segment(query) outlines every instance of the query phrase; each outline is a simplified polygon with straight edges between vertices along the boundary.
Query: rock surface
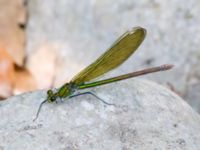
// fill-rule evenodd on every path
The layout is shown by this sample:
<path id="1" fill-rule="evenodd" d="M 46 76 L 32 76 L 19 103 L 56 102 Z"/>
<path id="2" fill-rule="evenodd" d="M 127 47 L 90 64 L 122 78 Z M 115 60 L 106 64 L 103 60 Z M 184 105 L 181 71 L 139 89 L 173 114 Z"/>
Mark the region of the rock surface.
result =
<path id="1" fill-rule="evenodd" d="M 115 103 L 116 106 L 107 106 L 89 95 L 81 96 L 71 99 L 62 103 L 56 103 L 44 105 L 38 119 L 34 122 L 32 121 L 35 116 L 39 104 L 44 100 L 46 95 L 45 91 L 38 91 L 13 97 L 0 103 L 0 149 L 4 150 L 20 150 L 24 149 L 29 150 L 35 149 L 40 150 L 80 150 L 84 149 L 107 150 L 113 149 L 116 150 L 128 150 L 132 149 L 139 150 L 153 150 L 157 149 L 180 150 L 199 150 L 200 144 L 200 117 L 186 102 L 166 88 L 152 82 L 138 79 L 132 79 L 103 86 L 93 89 L 97 95 L 109 102 Z"/>

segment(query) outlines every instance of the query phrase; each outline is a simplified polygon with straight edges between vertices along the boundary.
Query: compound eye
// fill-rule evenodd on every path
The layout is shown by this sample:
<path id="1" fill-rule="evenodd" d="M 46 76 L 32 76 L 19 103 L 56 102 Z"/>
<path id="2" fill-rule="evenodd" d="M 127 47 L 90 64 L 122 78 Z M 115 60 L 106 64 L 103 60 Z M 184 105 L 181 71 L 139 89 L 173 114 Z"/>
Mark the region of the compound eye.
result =
<path id="1" fill-rule="evenodd" d="M 49 96 L 53 95 L 53 91 L 52 90 L 48 90 L 47 93 Z"/>
<path id="2" fill-rule="evenodd" d="M 54 96 L 52 97 L 51 98 L 51 102 L 54 102 L 56 99 L 56 97 Z"/>

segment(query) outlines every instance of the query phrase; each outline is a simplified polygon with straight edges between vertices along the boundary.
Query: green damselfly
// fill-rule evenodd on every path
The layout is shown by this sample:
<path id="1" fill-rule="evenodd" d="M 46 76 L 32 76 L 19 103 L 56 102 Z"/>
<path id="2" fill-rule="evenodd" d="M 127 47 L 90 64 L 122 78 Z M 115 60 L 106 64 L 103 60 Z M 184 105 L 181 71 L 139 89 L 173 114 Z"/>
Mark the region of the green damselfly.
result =
<path id="1" fill-rule="evenodd" d="M 69 99 L 80 95 L 89 94 L 94 96 L 100 100 L 104 103 L 109 105 L 113 105 L 109 103 L 108 103 L 95 95 L 94 93 L 90 92 L 88 92 L 76 93 L 76 91 L 88 88 L 90 88 L 110 83 L 130 78 L 155 72 L 168 70 L 172 68 L 173 66 L 174 65 L 167 64 L 156 67 L 149 68 L 134 72 L 107 79 L 93 82 L 89 82 L 92 80 L 117 67 L 123 63 L 130 55 L 136 51 L 136 50 L 140 45 L 144 39 L 146 34 L 146 30 L 140 27 L 136 27 L 131 30 L 125 33 L 117 40 L 113 44 L 110 48 L 93 63 L 84 69 L 79 73 L 68 83 L 66 83 L 62 86 L 56 91 L 55 92 L 51 89 L 47 91 L 47 99 L 43 101 L 40 105 L 35 119 L 34 120 L 38 117 L 40 111 L 43 104 L 47 102 L 51 103 L 56 101 L 59 98 L 67 98 Z"/>

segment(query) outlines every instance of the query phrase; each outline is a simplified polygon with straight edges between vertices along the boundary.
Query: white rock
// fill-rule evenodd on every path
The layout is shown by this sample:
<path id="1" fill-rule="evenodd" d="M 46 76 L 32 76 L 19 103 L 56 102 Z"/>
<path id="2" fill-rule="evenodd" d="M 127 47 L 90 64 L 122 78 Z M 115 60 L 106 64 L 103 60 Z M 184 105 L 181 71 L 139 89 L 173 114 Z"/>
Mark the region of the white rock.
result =
<path id="1" fill-rule="evenodd" d="M 99 87 L 94 89 L 97 95 L 101 97 L 105 100 L 116 104 L 116 106 L 107 106 L 99 101 L 94 97 L 87 95 L 74 98 L 58 104 L 54 103 L 44 105 L 38 119 L 34 122 L 32 121 L 37 111 L 39 105 L 45 98 L 47 94 L 43 91 L 39 91 L 16 96 L 0 103 L 0 149 L 11 150 L 21 150 L 23 149 L 30 150 L 34 149 L 41 150 L 81 149 L 87 150 L 91 149 L 100 150 L 127 150 L 131 149 L 142 150 L 160 150 L 164 149 L 173 150 L 199 150 L 200 144 L 200 116 L 183 100 L 169 90 L 157 84 L 148 81 L 132 79 Z"/>

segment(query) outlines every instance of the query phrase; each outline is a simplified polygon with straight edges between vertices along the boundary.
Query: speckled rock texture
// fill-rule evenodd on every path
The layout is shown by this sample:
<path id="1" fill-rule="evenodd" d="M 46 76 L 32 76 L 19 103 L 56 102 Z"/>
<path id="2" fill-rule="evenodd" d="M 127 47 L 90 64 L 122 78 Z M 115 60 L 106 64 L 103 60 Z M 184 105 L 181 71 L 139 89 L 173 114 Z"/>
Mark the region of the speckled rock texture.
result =
<path id="1" fill-rule="evenodd" d="M 200 144 L 200 116 L 181 98 L 169 90 L 159 85 L 149 81 L 134 79 L 129 80 L 107 85 L 92 89 L 100 97 L 109 102 L 115 103 L 115 106 L 109 106 L 102 103 L 93 97 L 88 95 L 82 96 L 67 100 L 62 103 L 53 103 L 44 105 L 38 119 L 34 123 L 33 121 L 39 105 L 46 97 L 45 91 L 38 91 L 9 98 L 8 100 L 0 102 L 0 150 L 23 150 L 21 149 L 31 150 L 35 149 L 40 150 L 112 150 L 156 150 L 199 150 Z"/>
<path id="2" fill-rule="evenodd" d="M 183 1 L 171 0 L 164 1 L 162 0 L 141 0 L 137 1 L 129 0 L 86 0 L 82 1 L 66 0 L 29 0 L 28 5 L 29 17 L 27 27 L 27 53 L 28 51 L 27 66 L 35 76 L 38 82 L 40 88 L 45 88 L 52 84 L 50 82 L 54 78 L 53 86 L 59 86 L 70 79 L 83 68 L 91 63 L 107 49 L 121 34 L 135 26 L 141 26 L 147 29 L 147 36 L 144 42 L 136 53 L 121 67 L 113 72 L 113 74 L 120 74 L 123 72 L 128 72 L 151 66 L 155 66 L 167 63 L 173 63 L 175 66 L 172 72 L 168 72 L 160 76 L 156 74 L 146 77 L 157 82 L 170 85 L 174 89 L 192 105 L 194 109 L 200 112 L 200 102 L 199 98 L 200 84 L 200 27 L 200 4 L 198 0 Z"/>

